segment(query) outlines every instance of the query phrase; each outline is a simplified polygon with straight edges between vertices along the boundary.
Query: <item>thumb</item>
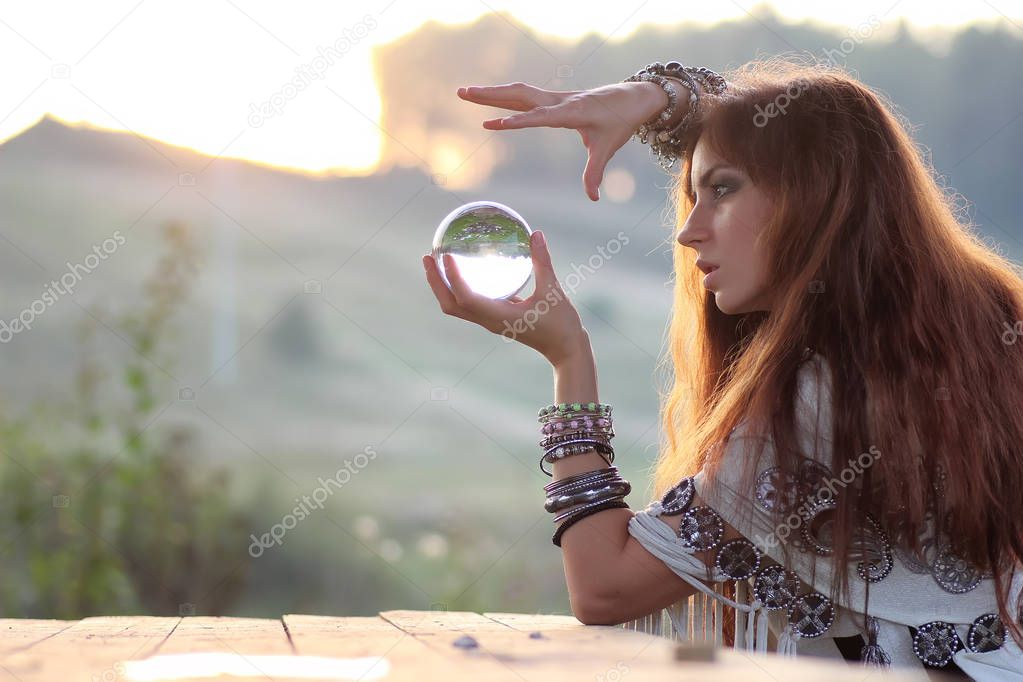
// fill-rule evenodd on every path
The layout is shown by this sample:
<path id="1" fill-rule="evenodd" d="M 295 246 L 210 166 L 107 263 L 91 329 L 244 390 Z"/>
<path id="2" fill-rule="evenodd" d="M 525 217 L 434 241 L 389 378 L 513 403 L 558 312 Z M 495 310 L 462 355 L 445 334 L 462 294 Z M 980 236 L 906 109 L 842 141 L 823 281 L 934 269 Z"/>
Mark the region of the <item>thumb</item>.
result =
<path id="1" fill-rule="evenodd" d="M 595 201 L 599 201 L 599 186 L 602 182 L 605 168 L 608 159 L 603 152 L 593 148 L 590 151 L 583 175 L 583 182 L 585 191 L 591 200 Z"/>
<path id="2" fill-rule="evenodd" d="M 531 234 L 530 245 L 534 264 L 535 286 L 536 293 L 541 296 L 552 288 L 560 287 L 554 270 L 550 253 L 546 241 L 545 234 L 541 231 L 536 231 Z"/>

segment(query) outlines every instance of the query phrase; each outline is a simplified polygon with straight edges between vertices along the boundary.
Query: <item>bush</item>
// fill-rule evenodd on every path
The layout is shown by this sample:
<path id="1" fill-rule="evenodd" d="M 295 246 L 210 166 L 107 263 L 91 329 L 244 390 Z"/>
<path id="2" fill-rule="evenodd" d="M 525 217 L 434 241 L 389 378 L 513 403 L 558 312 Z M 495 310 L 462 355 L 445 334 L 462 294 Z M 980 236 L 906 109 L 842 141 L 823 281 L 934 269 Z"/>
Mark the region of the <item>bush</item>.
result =
<path id="1" fill-rule="evenodd" d="M 186 427 L 148 428 L 155 419 L 156 395 L 167 394 L 164 376 L 149 359 L 160 356 L 171 335 L 172 316 L 187 298 L 194 271 L 195 250 L 186 225 L 172 221 L 162 228 L 166 251 L 145 284 L 143 301 L 137 310 L 121 314 L 113 325 L 137 351 L 122 367 L 102 368 L 87 351 L 77 370 L 72 397 L 65 405 L 39 404 L 20 417 L 0 416 L 0 517 L 6 520 L 0 539 L 0 561 L 4 574 L 0 587 L 0 602 L 5 616 L 74 619 L 100 614 L 190 615 L 198 609 L 215 616 L 228 611 L 243 590 L 249 562 L 239 560 L 238 544 L 251 524 L 227 497 L 229 481 L 224 472 L 207 471 L 193 462 L 195 435 Z M 97 400 L 99 390 L 108 376 L 120 376 L 124 401 Z M 90 313 L 79 336 L 85 350 L 89 349 L 100 317 Z M 70 448 L 53 441 L 74 442 Z"/>

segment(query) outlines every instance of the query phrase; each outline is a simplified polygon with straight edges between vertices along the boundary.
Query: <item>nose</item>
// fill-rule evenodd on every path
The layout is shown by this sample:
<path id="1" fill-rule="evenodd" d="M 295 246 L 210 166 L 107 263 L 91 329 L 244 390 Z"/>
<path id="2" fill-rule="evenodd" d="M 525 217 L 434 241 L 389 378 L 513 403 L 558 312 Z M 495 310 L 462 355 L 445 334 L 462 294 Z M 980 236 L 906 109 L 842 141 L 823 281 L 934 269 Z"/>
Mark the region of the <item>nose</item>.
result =
<path id="1" fill-rule="evenodd" d="M 683 246 L 691 246 L 695 243 L 705 240 L 708 236 L 707 230 L 700 219 L 695 209 L 690 213 L 682 227 L 676 235 L 676 241 Z"/>

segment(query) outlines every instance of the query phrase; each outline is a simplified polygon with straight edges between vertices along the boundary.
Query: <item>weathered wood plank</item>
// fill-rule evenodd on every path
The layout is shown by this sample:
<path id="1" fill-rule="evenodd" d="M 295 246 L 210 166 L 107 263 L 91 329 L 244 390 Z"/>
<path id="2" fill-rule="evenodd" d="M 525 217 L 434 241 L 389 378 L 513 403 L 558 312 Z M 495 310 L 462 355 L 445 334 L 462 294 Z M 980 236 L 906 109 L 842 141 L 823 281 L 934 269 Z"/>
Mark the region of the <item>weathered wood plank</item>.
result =
<path id="1" fill-rule="evenodd" d="M 568 682 L 634 680 L 713 680 L 720 682 L 759 680 L 858 682 L 881 679 L 881 672 L 832 660 L 748 654 L 728 648 L 717 648 L 713 662 L 675 660 L 677 643 L 665 638 L 610 626 L 585 626 L 570 616 L 559 615 L 420 611 L 387 611 L 376 617 L 340 618 L 290 614 L 281 619 L 113 617 L 88 618 L 61 629 L 57 622 L 0 621 L 7 645 L 19 640 L 25 645 L 0 659 L 0 678 L 28 682 L 56 680 L 131 680 L 131 665 L 156 663 L 161 674 L 169 677 L 188 669 L 194 680 L 208 679 L 211 667 L 227 661 L 252 671 L 251 677 L 230 679 L 296 681 L 319 665 L 334 666 L 333 679 L 345 679 L 336 672 L 339 664 L 362 664 L 353 679 L 419 682 L 432 679 L 525 682 L 556 679 Z M 888 673 L 884 682 L 905 682 L 920 678 L 913 673 Z M 475 646 L 464 649 L 453 643 L 470 637 Z M 210 661 L 200 652 L 219 652 L 220 660 Z"/>
<path id="2" fill-rule="evenodd" d="M 55 635 L 77 623 L 77 620 L 48 620 L 26 619 L 0 619 L 0 655 L 5 655 L 14 651 L 26 649 L 37 643 Z"/>
<path id="3" fill-rule="evenodd" d="M 164 618 L 143 616 L 129 617 L 110 616 L 86 618 L 24 649 L 15 651 L 3 657 L 3 668 L 12 680 L 23 682 L 62 680 L 120 680 L 122 670 L 121 661 L 144 657 L 156 649 L 168 636 L 181 619 L 177 617 Z"/>
<path id="4" fill-rule="evenodd" d="M 160 655 L 186 652 L 226 652 L 240 654 L 290 654 L 295 653 L 280 619 L 190 616 L 183 619 L 174 632 L 158 649 Z"/>
<path id="5" fill-rule="evenodd" d="M 571 615 L 551 614 L 537 614 L 490 612 L 484 612 L 482 615 L 516 630 L 522 631 L 566 629 L 585 627 L 577 618 Z"/>
<path id="6" fill-rule="evenodd" d="M 476 632 L 507 632 L 513 629 L 508 626 L 476 612 L 432 611 L 391 610 L 380 613 L 380 617 L 390 622 L 396 627 L 411 634 L 471 631 Z"/>
<path id="7" fill-rule="evenodd" d="M 716 649 L 714 662 L 675 661 L 678 644 L 666 638 L 610 626 L 575 625 L 561 616 L 542 616 L 532 619 L 521 614 L 511 617 L 489 618 L 504 628 L 491 626 L 475 629 L 473 614 L 434 612 L 432 618 L 421 618 L 410 631 L 436 649 L 445 649 L 454 638 L 469 633 L 477 640 L 482 653 L 502 663 L 506 668 L 525 681 L 557 679 L 565 682 L 621 679 L 664 680 L 698 680 L 713 679 L 717 682 L 737 682 L 749 680 L 811 682 L 827 679 L 831 682 L 857 682 L 879 678 L 875 673 L 840 662 L 806 657 L 795 659 L 781 657 L 774 654 L 756 656 L 726 648 Z M 399 623 L 416 618 L 416 612 L 385 612 L 380 615 Z M 889 675 L 885 680 L 910 680 L 916 677 Z M 530 637 L 532 632 L 540 632 L 541 638 Z M 504 620 L 515 622 L 513 630 Z"/>
<path id="8" fill-rule="evenodd" d="M 464 635 L 470 635 L 478 644 L 472 655 L 489 657 L 523 681 L 554 679 L 573 681 L 614 680 L 629 671 L 642 671 L 645 680 L 647 675 L 670 674 L 677 678 L 678 672 L 674 666 L 665 666 L 672 648 L 666 639 L 610 626 L 586 626 L 575 619 L 575 628 L 563 618 L 541 618 L 537 621 L 521 620 L 522 630 L 481 614 L 461 612 L 430 612 L 430 617 L 423 618 L 420 611 L 388 611 L 380 614 L 448 656 L 457 660 L 466 656 L 466 651 L 453 646 L 453 642 Z M 545 622 L 555 622 L 556 629 L 549 631 L 537 626 Z M 529 633 L 540 631 L 542 638 L 533 638 Z M 655 654 L 642 656 L 643 652 L 652 648 Z"/>
<path id="9" fill-rule="evenodd" d="M 278 657 L 294 658 L 294 650 L 281 621 L 277 619 L 196 616 L 183 618 L 172 634 L 150 656 L 134 665 L 127 666 L 125 680 L 151 674 L 154 670 L 163 675 L 174 675 L 171 679 L 180 679 L 181 675 L 187 673 L 195 676 L 187 679 L 206 679 L 226 667 L 239 673 L 229 678 L 240 682 L 273 679 L 279 682 L 287 682 L 288 678 L 280 674 L 280 668 L 285 667 L 289 670 L 293 667 L 290 661 L 282 663 Z"/>
<path id="10" fill-rule="evenodd" d="M 476 655 L 446 655 L 384 619 L 376 617 L 334 617 L 288 614 L 283 619 L 297 652 L 302 656 L 330 656 L 356 658 L 377 657 L 379 661 L 369 664 L 370 674 L 361 679 L 371 679 L 373 674 L 385 674 L 387 682 L 421 682 L 425 679 L 441 679 L 453 682 L 487 680 L 518 682 L 523 681 L 498 662 Z M 433 612 L 408 612 L 407 622 L 415 629 L 415 613 L 421 619 L 429 618 Z"/>

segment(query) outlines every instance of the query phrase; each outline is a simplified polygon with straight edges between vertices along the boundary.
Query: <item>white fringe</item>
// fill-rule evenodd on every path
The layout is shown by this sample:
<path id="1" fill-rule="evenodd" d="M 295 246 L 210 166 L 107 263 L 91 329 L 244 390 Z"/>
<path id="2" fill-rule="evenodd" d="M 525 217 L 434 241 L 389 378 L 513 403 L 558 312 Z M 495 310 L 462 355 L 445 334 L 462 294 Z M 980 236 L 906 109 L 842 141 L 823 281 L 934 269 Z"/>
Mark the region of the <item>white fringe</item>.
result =
<path id="1" fill-rule="evenodd" d="M 626 628 L 686 641 L 710 641 L 719 646 L 722 642 L 722 604 L 727 604 L 735 610 L 735 650 L 767 653 L 769 620 L 767 611 L 758 599 L 749 599 L 750 585 L 745 581 L 735 581 L 737 599 L 733 600 L 722 594 L 722 584 L 730 579 L 714 567 L 711 572 L 711 583 L 706 583 L 707 567 L 691 550 L 679 544 L 673 529 L 657 518 L 661 512 L 660 501 L 653 501 L 648 509 L 637 513 L 629 520 L 629 531 L 649 551 L 663 561 L 680 577 L 696 589 L 697 593 L 656 613 L 622 625 Z M 796 655 L 796 644 L 791 635 L 784 642 L 789 655 Z M 779 650 L 783 642 L 779 637 Z"/>

